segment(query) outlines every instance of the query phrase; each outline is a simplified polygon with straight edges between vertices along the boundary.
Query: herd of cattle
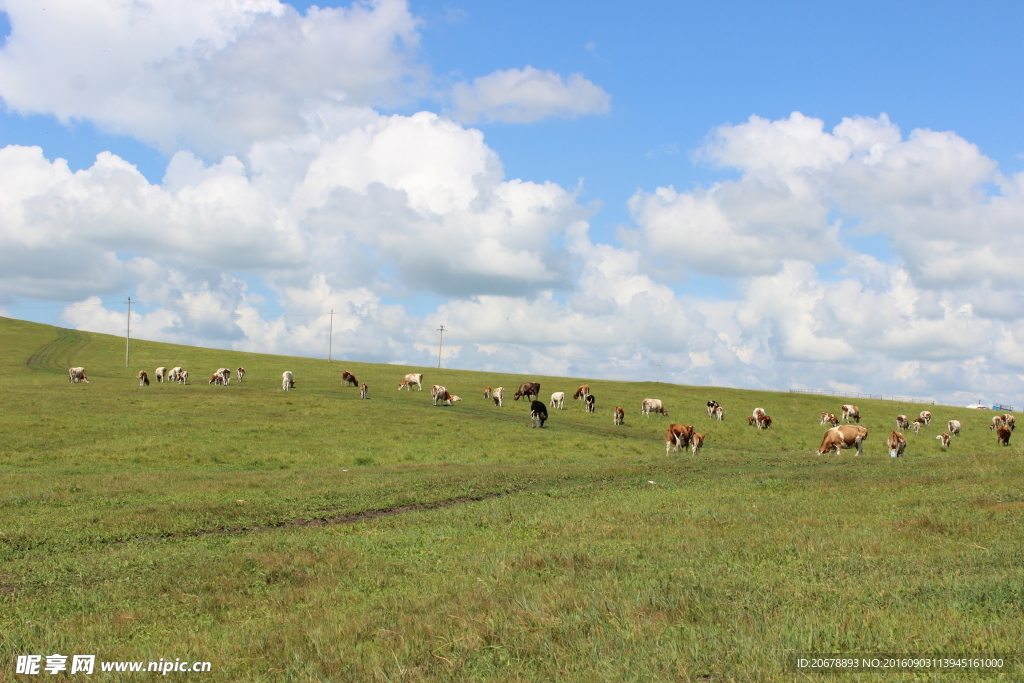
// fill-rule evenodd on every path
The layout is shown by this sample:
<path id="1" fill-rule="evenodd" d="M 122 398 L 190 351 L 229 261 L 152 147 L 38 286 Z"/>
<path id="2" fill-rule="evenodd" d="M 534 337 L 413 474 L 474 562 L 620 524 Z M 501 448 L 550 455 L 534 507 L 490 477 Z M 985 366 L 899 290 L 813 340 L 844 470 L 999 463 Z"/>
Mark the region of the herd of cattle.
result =
<path id="1" fill-rule="evenodd" d="M 860 424 L 860 411 L 856 405 L 842 405 L 841 420 L 831 413 L 820 412 L 820 425 L 830 424 L 817 451 L 818 455 L 834 452 L 838 455 L 844 449 L 855 449 L 860 456 L 869 431 Z M 548 407 L 562 410 L 565 406 L 565 391 L 552 392 L 548 405 L 539 400 L 541 384 L 536 382 L 524 382 L 513 395 L 515 402 L 522 398 L 530 401 L 531 426 L 542 428 L 548 419 Z M 901 431 L 912 428 L 916 436 L 933 421 L 931 411 L 924 410 L 912 422 L 903 414 L 896 416 L 896 429 L 889 434 L 887 442 L 890 457 L 895 458 L 904 454 L 908 442 Z M 689 448 L 695 456 L 701 450 L 705 437 L 691 426 L 670 423 L 665 434 L 666 454 Z M 1010 414 L 993 416 L 989 429 L 996 433 L 998 443 L 1007 447 L 1015 425 L 1015 417 Z M 157 382 L 187 384 L 188 372 L 180 367 L 157 367 L 154 376 Z M 463 400 L 440 385 L 432 385 L 431 390 L 432 405 L 450 405 Z M 952 419 L 947 422 L 948 431 L 936 436 L 943 450 L 949 448 L 952 437 L 960 436 L 962 426 L 959 420 Z M 573 395 L 573 399 L 582 401 L 586 413 L 595 413 L 597 400 L 585 383 Z M 649 418 L 652 413 L 669 417 L 662 400 L 648 398 L 642 400 L 640 414 Z M 747 419 L 748 425 L 763 430 L 772 428 L 772 418 L 761 408 L 756 408 Z M 492 401 L 496 407 L 503 407 L 505 388 L 488 386 L 483 389 L 483 398 Z M 368 384 L 359 383 L 353 372 L 342 371 L 342 385 L 359 387 L 361 399 L 368 399 Z M 397 389 L 412 389 L 413 385 L 422 392 L 423 373 L 405 374 Z M 209 384 L 229 385 L 232 373 L 229 368 L 220 368 L 210 377 Z M 724 421 L 724 409 L 716 400 L 707 401 L 707 418 Z M 71 367 L 69 371 L 69 383 L 90 382 L 84 367 Z M 282 373 L 282 389 L 286 391 L 297 386 L 292 371 Z M 613 426 L 624 425 L 625 411 L 620 405 L 613 408 Z M 149 374 L 143 370 L 137 376 L 141 386 L 150 386 Z M 236 382 L 242 383 L 246 369 L 239 367 L 235 370 Z"/>

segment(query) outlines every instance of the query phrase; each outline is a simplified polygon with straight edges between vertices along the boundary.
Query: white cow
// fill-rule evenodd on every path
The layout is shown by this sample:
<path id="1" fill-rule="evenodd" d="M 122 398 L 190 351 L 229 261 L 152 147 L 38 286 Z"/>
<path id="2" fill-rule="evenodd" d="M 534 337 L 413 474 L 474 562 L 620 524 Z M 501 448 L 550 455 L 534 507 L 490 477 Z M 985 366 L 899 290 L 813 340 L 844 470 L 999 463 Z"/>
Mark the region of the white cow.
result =
<path id="1" fill-rule="evenodd" d="M 230 383 L 231 375 L 231 370 L 228 368 L 219 368 L 216 373 L 222 377 L 223 381 L 221 382 L 223 385 L 227 385 Z"/>
<path id="2" fill-rule="evenodd" d="M 165 381 L 170 382 L 180 382 L 180 375 L 182 371 L 183 371 L 181 367 L 174 367 L 168 372 L 166 376 Z"/>
<path id="3" fill-rule="evenodd" d="M 493 389 L 491 397 L 494 403 L 498 407 L 502 407 L 503 398 L 505 391 L 503 387 L 499 387 L 494 389 Z"/>
<path id="4" fill-rule="evenodd" d="M 295 384 L 293 373 L 290 371 L 285 371 L 282 375 L 282 389 L 286 391 L 291 390 L 289 389 L 294 388 Z"/>
<path id="5" fill-rule="evenodd" d="M 724 411 L 723 407 L 719 406 L 715 410 L 715 416 L 718 421 L 724 421 Z"/>
<path id="6" fill-rule="evenodd" d="M 668 413 L 665 409 L 661 400 L 657 399 L 646 398 L 642 400 L 641 410 L 641 414 L 646 416 L 649 418 L 650 412 L 659 413 L 668 418 Z"/>
<path id="7" fill-rule="evenodd" d="M 86 383 L 90 383 L 84 367 L 78 366 L 80 367 L 75 367 L 69 368 L 69 382 L 74 383 L 78 383 L 83 381 Z"/>
<path id="8" fill-rule="evenodd" d="M 960 436 L 960 433 L 962 426 L 959 420 L 949 420 L 948 423 L 948 431 L 951 436 Z"/>
<path id="9" fill-rule="evenodd" d="M 167 368 L 163 366 L 156 368 L 154 374 L 155 380 L 159 383 L 163 383 L 168 381 L 167 372 Z"/>
<path id="10" fill-rule="evenodd" d="M 555 392 L 552 393 L 549 405 L 554 408 L 564 409 L 565 392 Z"/>

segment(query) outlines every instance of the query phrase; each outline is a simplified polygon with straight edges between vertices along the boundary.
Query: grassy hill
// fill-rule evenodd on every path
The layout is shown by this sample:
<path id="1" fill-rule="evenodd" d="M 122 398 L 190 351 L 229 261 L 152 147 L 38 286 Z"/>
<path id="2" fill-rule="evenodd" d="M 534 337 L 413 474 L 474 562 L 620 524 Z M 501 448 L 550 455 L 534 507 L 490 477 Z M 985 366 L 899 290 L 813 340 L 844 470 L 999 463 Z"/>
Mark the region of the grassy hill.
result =
<path id="1" fill-rule="evenodd" d="M 898 413 L 916 415 L 922 405 L 857 400 L 869 434 L 864 456 L 817 456 L 820 411 L 839 412 L 840 400 L 813 396 L 659 384 L 512 375 L 285 357 L 132 341 L 132 367 L 124 368 L 124 339 L 0 318 L 0 468 L 0 633 L 0 661 L 22 654 L 97 654 L 100 660 L 201 660 L 213 663 L 203 680 L 531 680 L 759 680 L 788 678 L 787 663 L 794 652 L 879 653 L 1014 653 L 1022 637 L 1024 466 L 1020 440 L 1002 449 L 987 428 L 992 412 L 935 406 L 935 422 L 918 437 L 909 432 L 907 456 L 892 461 L 884 443 Z M 597 399 L 596 415 L 571 400 L 542 430 L 529 428 L 528 406 L 511 400 L 512 390 L 525 380 L 541 381 L 543 399 L 588 381 Z M 664 432 L 670 421 L 693 425 L 708 436 L 703 453 L 665 455 Z M 402 375 L 417 371 L 465 399 L 451 407 L 432 407 L 428 392 L 396 391 Z M 192 384 L 138 386 L 135 374 L 162 365 L 188 368 Z M 246 382 L 222 387 L 205 383 L 214 369 L 242 365 Z M 952 417 L 965 426 L 947 454 L 934 437 Z M 757 433 L 744 419 L 758 405 L 774 418 L 774 429 Z M 639 416 L 645 397 L 662 398 L 671 418 Z M 370 386 L 368 402 L 339 382 L 345 369 Z M 484 385 L 507 387 L 506 405 L 499 409 L 480 396 Z M 712 397 L 725 406 L 725 422 L 710 421 L 703 406 Z M 86 366 L 91 384 L 69 384 L 68 366 Z M 296 390 L 280 391 L 283 370 L 295 373 Z M 626 407 L 626 425 L 612 427 L 611 409 Z"/>

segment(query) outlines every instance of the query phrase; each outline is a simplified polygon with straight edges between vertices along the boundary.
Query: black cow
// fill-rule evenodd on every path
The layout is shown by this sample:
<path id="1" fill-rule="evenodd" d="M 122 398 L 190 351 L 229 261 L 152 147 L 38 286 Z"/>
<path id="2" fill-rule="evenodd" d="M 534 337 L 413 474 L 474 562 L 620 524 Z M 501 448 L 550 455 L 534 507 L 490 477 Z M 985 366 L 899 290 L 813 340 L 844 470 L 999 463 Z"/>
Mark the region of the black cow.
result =
<path id="1" fill-rule="evenodd" d="M 526 382 L 521 385 L 519 389 L 514 395 L 514 400 L 518 401 L 522 397 L 530 398 L 532 401 L 539 397 L 541 387 L 540 383 L 530 382 Z"/>
<path id="2" fill-rule="evenodd" d="M 531 413 L 532 425 L 535 427 L 543 427 L 548 417 L 547 408 L 543 402 L 534 400 L 531 405 Z"/>

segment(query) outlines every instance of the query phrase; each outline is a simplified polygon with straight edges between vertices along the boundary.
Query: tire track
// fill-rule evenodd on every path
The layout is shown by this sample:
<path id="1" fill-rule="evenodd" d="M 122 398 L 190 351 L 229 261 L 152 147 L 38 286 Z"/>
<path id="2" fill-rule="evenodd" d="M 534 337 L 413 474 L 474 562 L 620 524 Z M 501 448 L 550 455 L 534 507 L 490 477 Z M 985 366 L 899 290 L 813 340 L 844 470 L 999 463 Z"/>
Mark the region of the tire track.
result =
<path id="1" fill-rule="evenodd" d="M 67 368 L 73 365 L 74 359 L 92 343 L 91 335 L 73 330 L 61 328 L 57 330 L 57 338 L 36 349 L 26 361 L 26 366 L 32 370 L 50 372 L 66 372 Z"/>

